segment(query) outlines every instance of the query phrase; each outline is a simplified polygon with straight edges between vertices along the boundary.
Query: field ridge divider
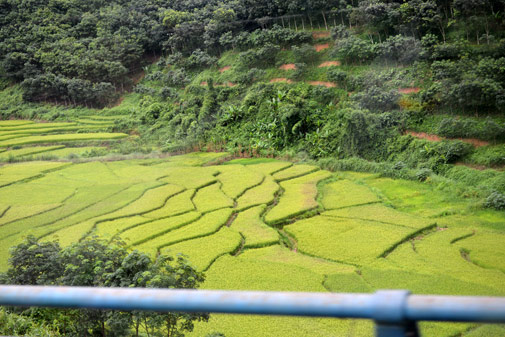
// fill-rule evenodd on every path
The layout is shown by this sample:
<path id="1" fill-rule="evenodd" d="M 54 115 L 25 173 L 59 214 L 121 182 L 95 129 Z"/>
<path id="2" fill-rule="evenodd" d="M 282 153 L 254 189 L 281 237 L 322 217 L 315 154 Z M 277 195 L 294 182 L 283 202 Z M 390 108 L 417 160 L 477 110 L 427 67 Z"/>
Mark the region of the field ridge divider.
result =
<path id="1" fill-rule="evenodd" d="M 437 228 L 437 223 L 433 223 L 433 224 L 423 227 L 416 231 L 411 233 L 403 238 L 399 241 L 393 244 L 381 253 L 377 258 L 387 258 L 387 256 L 391 254 L 396 248 L 405 243 L 411 239 L 422 233 L 432 232 L 432 230 Z"/>
<path id="2" fill-rule="evenodd" d="M 214 231 L 209 233 L 198 235 L 188 238 L 177 240 L 174 241 L 167 244 L 162 245 L 157 247 L 157 249 L 158 253 L 161 249 L 178 243 L 187 241 L 199 238 L 210 236 L 216 233 L 224 227 L 226 222 L 225 223 L 221 225 Z M 198 221 L 201 217 L 193 221 L 192 221 L 193 222 Z M 228 219 L 232 216 L 231 214 L 227 220 L 228 222 Z M 220 208 L 223 209 L 225 208 Z"/>

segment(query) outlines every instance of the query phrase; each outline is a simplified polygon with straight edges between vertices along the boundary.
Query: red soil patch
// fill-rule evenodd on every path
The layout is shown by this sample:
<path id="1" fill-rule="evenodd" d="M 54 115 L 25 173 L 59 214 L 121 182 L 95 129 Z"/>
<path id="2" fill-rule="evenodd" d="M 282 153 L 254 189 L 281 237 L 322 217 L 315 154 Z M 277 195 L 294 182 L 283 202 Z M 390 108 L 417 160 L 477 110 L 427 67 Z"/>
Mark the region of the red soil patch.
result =
<path id="1" fill-rule="evenodd" d="M 324 86 L 328 88 L 332 87 L 336 87 L 336 84 L 332 82 L 316 81 L 311 81 L 307 82 L 311 85 L 322 86 Z"/>
<path id="2" fill-rule="evenodd" d="M 408 134 L 414 137 L 422 139 L 425 139 L 429 141 L 440 141 L 446 139 L 446 138 L 438 136 L 439 135 L 429 134 L 422 132 L 406 131 L 406 134 Z M 473 138 L 455 138 L 458 140 L 471 144 L 476 147 L 480 147 L 485 146 L 490 144 L 486 141 Z"/>
<path id="3" fill-rule="evenodd" d="M 316 50 L 316 52 L 322 51 L 323 50 L 329 48 L 329 44 L 327 43 L 323 44 L 318 44 L 314 46 Z"/>
<path id="4" fill-rule="evenodd" d="M 340 66 L 341 64 L 341 62 L 339 61 L 327 61 L 322 63 L 317 67 L 321 68 L 323 67 Z"/>
<path id="5" fill-rule="evenodd" d="M 292 80 L 284 78 L 274 78 L 270 80 L 270 83 L 276 83 L 281 82 L 292 83 Z"/>
<path id="6" fill-rule="evenodd" d="M 292 64 L 285 64 L 280 66 L 279 69 L 284 70 L 294 70 L 296 69 L 296 65 L 291 63 Z"/>
<path id="7" fill-rule="evenodd" d="M 230 66 L 226 66 L 221 68 L 220 67 L 219 72 L 223 73 L 223 72 L 228 70 L 232 67 Z"/>
<path id="8" fill-rule="evenodd" d="M 398 91 L 399 93 L 404 94 L 417 93 L 421 90 L 420 89 L 419 87 L 411 87 L 409 88 L 399 88 Z"/>
<path id="9" fill-rule="evenodd" d="M 330 32 L 326 31 L 321 31 L 319 32 L 313 32 L 312 35 L 314 39 L 326 38 L 326 37 L 330 36 Z"/>

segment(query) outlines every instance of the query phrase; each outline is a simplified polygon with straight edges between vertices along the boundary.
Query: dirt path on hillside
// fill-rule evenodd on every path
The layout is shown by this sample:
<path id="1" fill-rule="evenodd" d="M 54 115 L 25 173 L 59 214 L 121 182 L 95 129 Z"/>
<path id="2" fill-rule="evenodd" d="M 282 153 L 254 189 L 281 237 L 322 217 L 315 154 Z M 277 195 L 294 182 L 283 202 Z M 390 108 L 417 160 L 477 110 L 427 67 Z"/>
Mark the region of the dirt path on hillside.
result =
<path id="1" fill-rule="evenodd" d="M 399 88 L 398 91 L 399 93 L 404 94 L 417 93 L 421 90 L 420 89 L 419 87 L 410 87 L 408 88 Z"/>
<path id="2" fill-rule="evenodd" d="M 324 86 L 328 88 L 332 87 L 336 87 L 336 84 L 332 82 L 316 81 L 309 81 L 308 84 L 318 86 Z"/>
<path id="3" fill-rule="evenodd" d="M 219 69 L 220 74 L 221 73 L 222 73 L 232 68 L 230 67 L 232 66 L 225 66 Z"/>
<path id="4" fill-rule="evenodd" d="M 324 50 L 328 48 L 329 48 L 329 44 L 327 43 L 323 44 L 317 44 L 314 46 L 317 53 L 318 52 Z"/>
<path id="5" fill-rule="evenodd" d="M 323 67 L 340 66 L 341 64 L 341 62 L 339 61 L 327 61 L 322 63 L 317 67 L 321 68 Z"/>
<path id="6" fill-rule="evenodd" d="M 293 81 L 289 79 L 285 78 L 274 78 L 270 80 L 270 83 L 277 83 L 282 82 L 289 83 L 293 83 Z"/>
<path id="7" fill-rule="evenodd" d="M 294 70 L 296 69 L 296 65 L 292 63 L 288 64 L 284 64 L 279 67 L 280 70 Z"/>
<path id="8" fill-rule="evenodd" d="M 424 132 L 417 132 L 408 130 L 404 133 L 420 139 L 424 139 L 430 141 L 440 141 L 444 140 L 449 138 L 447 138 L 441 137 L 437 135 L 433 134 L 429 134 Z M 490 143 L 486 141 L 473 138 L 455 138 L 453 139 L 448 139 L 451 140 L 460 140 L 466 143 L 468 143 L 474 146 L 475 147 L 480 147 L 489 145 Z"/>
<path id="9" fill-rule="evenodd" d="M 330 36 L 330 32 L 328 31 L 317 31 L 312 33 L 312 37 L 315 39 L 319 39 L 328 37 Z"/>

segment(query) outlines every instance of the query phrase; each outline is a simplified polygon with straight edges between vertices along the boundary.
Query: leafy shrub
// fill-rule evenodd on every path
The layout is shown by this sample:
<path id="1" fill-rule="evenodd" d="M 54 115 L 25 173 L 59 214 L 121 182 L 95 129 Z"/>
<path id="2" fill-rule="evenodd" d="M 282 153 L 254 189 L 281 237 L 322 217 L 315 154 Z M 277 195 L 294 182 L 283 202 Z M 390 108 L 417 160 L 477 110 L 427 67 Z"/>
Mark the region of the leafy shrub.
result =
<path id="1" fill-rule="evenodd" d="M 505 210 L 505 194 L 504 194 L 497 192 L 493 192 L 486 198 L 485 202 L 485 206 L 489 208 L 494 208 L 498 210 Z"/>
<path id="2" fill-rule="evenodd" d="M 304 44 L 300 46 L 293 46 L 292 49 L 296 64 L 297 63 L 301 63 L 312 64 L 316 62 L 317 62 L 317 53 L 313 46 L 308 44 Z"/>
<path id="3" fill-rule="evenodd" d="M 399 107 L 398 102 L 400 96 L 397 90 L 391 90 L 387 91 L 377 86 L 371 86 L 365 90 L 354 95 L 353 98 L 358 103 L 360 107 L 364 109 L 368 109 L 372 111 L 387 111 L 396 109 Z"/>
<path id="4" fill-rule="evenodd" d="M 262 46 L 266 44 L 270 44 L 279 45 L 285 48 L 288 48 L 294 45 L 299 45 L 304 43 L 308 43 L 312 42 L 312 37 L 309 32 L 301 31 L 295 31 L 291 29 L 285 28 L 278 25 L 274 25 L 271 29 L 265 29 L 257 30 L 249 35 L 249 41 L 251 45 L 258 47 Z"/>
<path id="5" fill-rule="evenodd" d="M 372 44 L 369 40 L 364 40 L 355 36 L 351 35 L 351 36 L 336 41 L 335 46 L 331 54 L 341 60 L 348 63 L 355 63 L 357 59 L 360 63 L 365 63 L 373 60 L 377 55 L 376 46 Z"/>
<path id="6" fill-rule="evenodd" d="M 166 73 L 164 78 L 163 81 L 167 86 L 174 87 L 182 87 L 188 84 L 190 81 L 184 69 L 177 69 L 175 70 L 170 70 Z"/>
<path id="7" fill-rule="evenodd" d="M 334 40 L 347 38 L 351 35 L 349 31 L 346 26 L 342 25 L 337 25 L 331 29 L 331 36 Z"/>
<path id="8" fill-rule="evenodd" d="M 426 180 L 432 173 L 433 172 L 429 169 L 425 168 L 421 169 L 419 169 L 415 174 L 418 180 L 421 181 L 421 182 Z"/>
<path id="9" fill-rule="evenodd" d="M 419 56 L 421 50 L 421 46 L 419 41 L 412 37 L 408 37 L 401 35 L 397 35 L 395 36 L 391 36 L 385 41 L 379 45 L 378 50 L 378 56 L 384 61 L 388 61 L 390 60 L 396 63 L 406 64 L 410 64 L 417 60 Z"/>
<path id="10" fill-rule="evenodd" d="M 209 67 L 216 64 L 217 62 L 217 58 L 213 56 L 210 56 L 207 52 L 200 50 L 202 49 L 197 49 L 192 52 L 192 53 L 188 59 L 184 62 L 185 67 L 189 68 L 190 69 L 195 69 L 200 68 Z"/>

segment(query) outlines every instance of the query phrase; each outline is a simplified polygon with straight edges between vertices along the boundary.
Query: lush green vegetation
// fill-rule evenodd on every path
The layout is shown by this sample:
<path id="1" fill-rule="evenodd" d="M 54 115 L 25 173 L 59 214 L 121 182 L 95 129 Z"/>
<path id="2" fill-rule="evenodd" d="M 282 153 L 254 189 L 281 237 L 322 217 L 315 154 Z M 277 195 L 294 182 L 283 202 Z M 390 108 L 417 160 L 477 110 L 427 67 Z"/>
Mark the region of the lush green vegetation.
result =
<path id="1" fill-rule="evenodd" d="M 120 254 L 129 254 L 138 248 L 152 264 L 160 253 L 187 254 L 193 267 L 208 274 L 202 286 L 208 289 L 236 289 L 369 292 L 382 288 L 407 288 L 417 293 L 504 295 L 505 183 L 505 40 L 504 2 L 495 0 L 343 1 L 274 2 L 265 0 L 209 1 L 117 1 L 3 0 L 0 9 L 0 270 L 7 271 L 10 246 L 22 245 L 29 234 L 39 240 L 36 247 L 51 246 L 56 238 L 64 251 L 87 244 L 94 234 L 113 244 L 118 236 L 127 243 Z M 370 336 L 372 324 L 360 321 L 215 315 L 207 323 L 195 324 L 194 337 L 220 331 L 227 335 Z M 26 312 L 1 311 L 0 320 L 8 333 L 58 334 L 62 316 L 47 315 L 38 320 Z M 503 327 L 443 323 L 420 325 L 428 336 L 488 336 L 505 334 Z M 142 327 L 130 317 L 128 327 L 114 335 L 150 334 L 151 315 Z M 106 334 L 114 330 L 112 323 L 105 322 Z M 82 326 L 74 325 L 71 333 L 78 335 Z"/>
<path id="2" fill-rule="evenodd" d="M 9 247 L 23 243 L 28 234 L 40 239 L 38 245 L 52 245 L 55 238 L 66 252 L 96 235 L 112 245 L 119 236 L 125 243 L 124 252 L 138 250 L 153 260 L 160 254 L 186 254 L 193 269 L 206 272 L 207 278 L 201 286 L 208 289 L 286 290 L 309 291 L 369 292 L 382 288 L 407 288 L 417 293 L 504 295 L 503 241 L 505 237 L 503 212 L 482 208 L 479 195 L 458 195 L 449 181 L 428 180 L 423 182 L 386 178 L 376 174 L 344 171 L 333 173 L 315 167 L 260 159 L 239 159 L 228 165 L 211 165 L 216 158 L 222 158 L 224 154 L 192 153 L 187 155 L 105 162 L 99 161 L 69 163 L 47 162 L 23 162 L 3 165 L 0 177 L 11 183 L 0 189 L 0 259 L 2 271 L 8 269 Z M 193 335 L 200 336 L 217 330 L 231 336 L 248 327 L 251 337 L 259 334 L 252 326 L 261 326 L 261 334 L 282 334 L 287 330 L 291 336 L 347 334 L 364 337 L 371 333 L 371 323 L 340 320 L 213 315 L 207 323 L 196 323 Z M 478 326 L 465 324 L 422 324 L 423 332 L 429 336 L 467 335 L 467 330 Z M 52 330 L 46 321 L 25 322 L 33 329 Z M 473 335 L 486 336 L 487 328 L 471 329 Z M 22 319 L 26 313 L 8 313 Z M 53 193 L 47 193 L 48 186 L 56 188 Z M 19 319 L 9 315 L 6 320 Z M 232 168 L 239 173 L 231 176 Z"/>

